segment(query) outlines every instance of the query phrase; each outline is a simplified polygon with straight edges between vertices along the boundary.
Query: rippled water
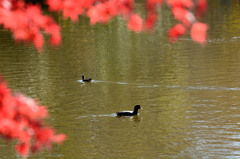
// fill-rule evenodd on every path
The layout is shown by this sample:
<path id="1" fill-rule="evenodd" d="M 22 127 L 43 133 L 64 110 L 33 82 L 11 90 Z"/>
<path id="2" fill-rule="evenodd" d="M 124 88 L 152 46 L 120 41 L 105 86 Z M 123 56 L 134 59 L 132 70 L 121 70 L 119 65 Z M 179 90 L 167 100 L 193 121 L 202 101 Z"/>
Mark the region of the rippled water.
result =
<path id="1" fill-rule="evenodd" d="M 57 131 L 67 134 L 68 138 L 61 146 L 55 145 L 51 152 L 43 151 L 28 158 L 66 158 L 70 159 L 83 158 L 178 158 L 186 159 L 191 158 L 240 158 L 239 148 L 240 144 L 240 104 L 239 100 L 240 94 L 240 33 L 240 4 L 234 0 L 209 1 L 209 10 L 205 19 L 209 26 L 208 36 L 208 44 L 204 46 L 194 43 L 187 36 L 174 44 L 170 44 L 166 34 L 167 29 L 174 24 L 173 19 L 169 18 L 169 11 L 164 9 L 160 11 L 161 16 L 158 28 L 154 34 L 148 33 L 134 33 L 127 30 L 124 22 L 120 19 L 115 19 L 108 25 L 98 25 L 94 27 L 88 26 L 88 19 L 80 18 L 80 23 L 74 24 L 59 18 L 59 23 L 62 27 L 63 44 L 58 48 L 52 48 L 46 45 L 43 53 L 39 54 L 32 46 L 22 45 L 16 45 L 7 31 L 0 31 L 0 73 L 4 75 L 10 87 L 31 97 L 38 99 L 41 104 L 46 105 L 50 114 L 48 121 Z M 0 147 L 1 158 L 19 158 L 14 150 L 14 143 L 7 143 L 0 139 Z M 133 117 L 116 117 L 116 111 L 132 110 L 135 104 L 140 104 L 144 110 L 139 110 L 140 115 Z M 91 83 L 84 83 L 81 79 L 82 74 L 93 79 Z"/>

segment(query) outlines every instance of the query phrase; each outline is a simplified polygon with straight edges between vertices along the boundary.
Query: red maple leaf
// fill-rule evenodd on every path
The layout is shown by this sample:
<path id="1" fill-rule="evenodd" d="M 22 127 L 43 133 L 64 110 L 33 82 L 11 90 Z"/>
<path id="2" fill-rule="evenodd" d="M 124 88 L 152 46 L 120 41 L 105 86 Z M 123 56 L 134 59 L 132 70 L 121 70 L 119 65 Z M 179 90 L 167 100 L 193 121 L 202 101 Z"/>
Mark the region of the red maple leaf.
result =
<path id="1" fill-rule="evenodd" d="M 170 29 L 169 34 L 170 40 L 171 42 L 175 42 L 177 39 L 185 34 L 185 30 L 186 30 L 184 26 L 182 24 L 178 24 L 176 25 Z"/>
<path id="2" fill-rule="evenodd" d="M 207 4 L 206 0 L 198 0 L 196 8 L 196 15 L 199 16 L 204 16 L 202 15 L 206 12 L 207 8 Z"/>
<path id="3" fill-rule="evenodd" d="M 167 3 L 172 7 L 182 7 L 193 8 L 194 4 L 192 0 L 168 0 Z"/>
<path id="4" fill-rule="evenodd" d="M 191 34 L 192 40 L 193 40 L 200 43 L 201 44 L 205 44 L 206 42 L 206 34 L 207 28 L 208 28 L 206 24 L 197 22 L 198 23 L 194 23 L 192 26 L 191 30 Z"/>
<path id="5" fill-rule="evenodd" d="M 128 21 L 128 28 L 132 30 L 137 32 L 141 31 L 143 26 L 141 25 L 143 25 L 143 21 L 141 17 L 137 14 L 132 14 L 134 15 L 131 15 Z"/>
<path id="6" fill-rule="evenodd" d="M 157 18 L 157 14 L 154 12 L 150 12 L 147 17 L 146 20 L 145 25 L 148 30 L 152 29 L 155 23 Z"/>
<path id="7" fill-rule="evenodd" d="M 29 143 L 19 143 L 21 144 L 17 144 L 15 148 L 16 148 L 16 149 L 21 155 L 26 156 L 27 156 L 29 151 L 30 145 Z"/>

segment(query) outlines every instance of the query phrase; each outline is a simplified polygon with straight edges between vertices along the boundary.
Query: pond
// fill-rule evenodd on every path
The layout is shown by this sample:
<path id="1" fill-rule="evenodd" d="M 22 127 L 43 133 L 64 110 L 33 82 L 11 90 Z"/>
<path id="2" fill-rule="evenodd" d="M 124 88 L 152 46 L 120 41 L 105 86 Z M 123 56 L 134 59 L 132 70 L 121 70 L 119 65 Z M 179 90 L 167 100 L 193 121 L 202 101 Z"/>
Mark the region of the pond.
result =
<path id="1" fill-rule="evenodd" d="M 61 145 L 54 145 L 52 151 L 44 151 L 30 156 L 29 158 L 65 158 L 69 159 L 84 158 L 140 158 L 144 159 L 155 158 L 240 158 L 240 152 L 240 68 L 240 4 L 237 0 L 222 1 L 209 1 L 209 9 L 204 20 L 209 26 L 207 45 L 203 46 L 193 42 L 188 35 L 173 44 L 169 43 L 167 35 L 167 30 L 176 23 L 172 18 L 168 9 L 164 8 L 159 11 L 160 16 L 155 33 L 135 33 L 127 30 L 125 22 L 119 18 L 113 20 L 107 25 L 90 26 L 88 19 L 80 17 L 78 24 L 58 17 L 59 23 L 62 27 L 62 46 L 55 48 L 45 44 L 43 53 L 38 53 L 33 46 L 17 44 L 12 40 L 8 31 L 0 30 L 0 73 L 4 75 L 10 88 L 38 100 L 41 104 L 46 105 L 50 115 L 47 123 L 56 129 L 58 133 L 63 133 L 67 134 L 67 140 Z M 14 149 L 14 143 L 9 143 L 2 139 L 0 143 L 0 150 L 1 158 L 13 159 L 19 158 Z M 132 110 L 138 103 L 145 110 L 139 110 L 140 115 L 133 117 L 115 117 L 115 112 L 125 110 Z M 85 77 L 94 79 L 91 83 L 82 83 L 81 78 L 84 73 Z"/>

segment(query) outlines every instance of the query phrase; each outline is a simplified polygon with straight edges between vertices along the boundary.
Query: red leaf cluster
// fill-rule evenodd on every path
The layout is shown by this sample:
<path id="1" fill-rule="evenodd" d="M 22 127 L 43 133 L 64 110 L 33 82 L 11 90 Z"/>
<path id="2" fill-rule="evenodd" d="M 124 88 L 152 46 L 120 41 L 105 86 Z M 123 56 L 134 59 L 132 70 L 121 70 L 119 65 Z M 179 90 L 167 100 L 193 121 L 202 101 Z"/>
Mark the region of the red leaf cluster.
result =
<path id="1" fill-rule="evenodd" d="M 142 29 L 143 20 L 142 19 L 139 15 L 135 14 L 133 14 L 129 19 L 128 24 L 128 28 L 133 30 L 137 32 L 141 31 Z"/>
<path id="2" fill-rule="evenodd" d="M 137 32 L 138 32 L 144 29 L 152 29 L 157 21 L 157 8 L 162 6 L 165 2 L 169 7 L 174 17 L 187 29 L 191 28 L 194 23 L 197 22 L 196 17 L 199 17 L 203 15 L 207 8 L 206 0 L 146 0 L 146 18 L 144 21 L 135 11 L 135 0 L 45 0 L 51 11 L 62 12 L 65 18 L 70 18 L 74 21 L 78 21 L 80 15 L 89 17 L 92 25 L 99 23 L 107 23 L 116 16 L 120 16 L 127 20 L 128 28 Z M 0 0 L 0 24 L 2 24 L 5 29 L 9 29 L 11 30 L 16 41 L 28 41 L 33 42 L 38 51 L 42 49 L 44 42 L 42 31 L 51 36 L 50 40 L 52 45 L 59 45 L 61 41 L 60 28 L 50 16 L 44 16 L 39 5 L 26 4 L 23 0 Z M 170 35 L 170 38 L 177 38 Z M 199 41 L 205 40 L 203 38 Z M 202 38 L 207 36 L 201 36 Z M 195 11 L 195 14 L 192 12 Z"/>
<path id="3" fill-rule="evenodd" d="M 114 3 L 113 1 L 109 1 L 105 3 L 100 3 L 97 5 L 92 7 L 88 10 L 87 15 L 90 19 L 90 23 L 93 25 L 97 23 L 98 22 L 103 23 L 107 23 L 110 19 L 112 17 L 118 14 L 118 9 Z"/>
<path id="4" fill-rule="evenodd" d="M 67 137 L 63 134 L 56 135 L 53 129 L 44 125 L 44 120 L 48 114 L 46 108 L 43 106 L 41 106 L 34 100 L 21 94 L 13 96 L 11 93 L 10 89 L 8 89 L 6 83 L 0 81 L 0 136 L 4 136 L 7 139 L 11 140 L 16 139 L 18 142 L 16 146 L 16 150 L 22 155 L 27 156 L 31 150 L 31 152 L 35 152 L 39 150 L 43 147 L 50 148 L 52 147 L 52 143 L 56 143 L 60 144 Z"/>
<path id="5" fill-rule="evenodd" d="M 192 26 L 191 31 L 191 36 L 193 40 L 199 42 L 200 44 L 204 44 L 206 43 L 206 39 L 205 41 L 206 37 L 207 26 L 206 24 L 197 22 L 198 23 L 194 23 Z"/>
<path id="6" fill-rule="evenodd" d="M 196 15 L 200 17 L 203 16 L 207 9 L 207 4 L 206 0 L 198 0 L 198 2 L 196 7 L 197 11 L 196 9 Z"/>
<path id="7" fill-rule="evenodd" d="M 175 42 L 179 36 L 180 37 L 183 36 L 185 34 L 185 30 L 186 30 L 184 26 L 182 24 L 179 24 L 175 25 L 169 32 L 169 36 L 171 37 L 170 41 L 171 39 L 171 42 Z"/>
<path id="8" fill-rule="evenodd" d="M 176 20 L 177 20 L 182 24 L 178 24 L 174 26 L 174 27 L 170 29 L 169 34 L 170 39 L 173 43 L 177 38 L 181 37 L 185 34 L 185 30 L 189 28 L 191 29 L 191 34 L 192 40 L 202 44 L 206 43 L 206 36 L 207 26 L 208 25 L 197 22 L 197 20 L 196 16 L 200 17 L 201 16 L 203 15 L 206 10 L 207 7 L 206 0 L 198 0 L 197 4 L 196 5 L 196 14 L 194 15 L 191 10 L 193 10 L 195 5 L 195 3 L 191 0 L 168 0 L 167 2 L 170 7 L 173 14 Z"/>
<path id="9" fill-rule="evenodd" d="M 124 17 L 128 21 L 128 25 L 129 29 L 136 31 L 141 31 L 142 29 L 142 19 L 139 15 L 134 12 L 134 0 L 47 0 L 47 4 L 49 5 L 50 10 L 55 11 L 62 11 L 65 18 L 70 18 L 74 21 L 78 21 L 78 16 L 81 15 L 85 16 L 85 15 L 90 18 L 90 22 L 93 26 L 97 23 L 108 23 L 110 19 L 116 16 L 120 16 Z"/>
<path id="10" fill-rule="evenodd" d="M 108 23 L 110 19 L 116 16 L 121 16 L 127 19 L 128 24 L 128 28 L 137 32 L 141 31 L 144 28 L 148 29 L 152 29 L 157 20 L 157 8 L 162 6 L 164 2 L 167 3 L 171 10 L 175 19 L 179 21 L 182 25 L 178 25 L 178 24 L 169 31 L 169 34 L 171 41 L 174 41 L 185 34 L 185 31 L 193 26 L 193 24 L 197 22 L 196 17 L 193 13 L 194 8 L 198 16 L 201 16 L 205 12 L 207 7 L 206 0 L 198 0 L 195 2 L 192 0 L 146 0 L 146 7 L 147 13 L 145 22 L 134 10 L 135 2 L 134 0 L 48 0 L 47 2 L 51 10 L 56 11 L 63 11 L 64 17 L 70 17 L 73 21 L 77 21 L 79 15 L 87 15 L 90 19 L 90 23 L 93 25 L 97 23 Z M 207 33 L 201 32 L 204 36 L 200 36 L 197 38 L 193 38 L 194 41 L 201 43 L 206 40 L 206 34 Z M 197 32 L 191 32 L 191 36 L 194 37 L 198 36 L 200 34 L 194 34 Z"/>
<path id="11" fill-rule="evenodd" d="M 162 6 L 163 2 L 163 0 L 147 0 L 146 5 L 147 14 L 145 26 L 148 30 L 152 29 L 154 25 L 157 20 L 157 10 L 156 10 L 158 6 Z"/>
<path id="12" fill-rule="evenodd" d="M 19 0 L 0 0 L 0 1 L 2 5 L 0 5 L 0 24 L 2 24 L 5 29 L 9 29 L 12 33 L 15 40 L 18 41 L 33 42 L 36 48 L 37 48 L 40 52 L 42 48 L 44 43 L 44 39 L 42 34 L 41 31 L 43 31 L 51 36 L 50 40 L 53 45 L 59 45 L 61 41 L 60 31 L 60 27 L 56 24 L 52 18 L 48 16 L 44 16 L 42 13 L 40 6 L 36 5 L 28 5 L 23 2 L 25 1 Z"/>

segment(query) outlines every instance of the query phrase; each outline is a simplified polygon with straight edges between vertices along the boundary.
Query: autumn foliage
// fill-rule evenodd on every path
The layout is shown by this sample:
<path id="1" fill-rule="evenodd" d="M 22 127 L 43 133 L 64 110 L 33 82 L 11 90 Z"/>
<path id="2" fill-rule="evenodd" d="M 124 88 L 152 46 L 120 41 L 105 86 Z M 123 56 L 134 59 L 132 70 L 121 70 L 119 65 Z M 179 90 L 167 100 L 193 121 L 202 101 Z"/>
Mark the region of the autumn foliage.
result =
<path id="1" fill-rule="evenodd" d="M 128 28 L 134 31 L 139 32 L 139 31 L 153 29 L 158 17 L 157 13 L 157 9 L 165 5 L 169 7 L 174 17 L 179 23 L 179 24 L 170 29 L 169 34 L 170 39 L 172 42 L 185 34 L 189 28 L 193 40 L 202 44 L 206 43 L 206 34 L 207 28 L 206 24 L 198 22 L 197 19 L 204 15 L 207 8 L 206 0 L 146 0 L 146 18 L 144 19 L 137 13 L 135 11 L 135 0 L 46 0 L 45 2 L 51 12 L 61 12 L 65 18 L 70 18 L 76 22 L 79 16 L 87 16 L 90 20 L 90 24 L 93 25 L 97 23 L 108 23 L 109 20 L 117 16 L 121 16 L 126 20 Z M 60 28 L 51 17 L 43 14 L 40 5 L 27 4 L 24 0 L 0 0 L 0 22 L 4 29 L 9 29 L 12 33 L 15 40 L 18 41 L 32 42 L 40 52 L 44 43 L 44 38 L 42 32 L 50 36 L 50 41 L 52 45 L 58 45 L 61 43 Z"/>
<path id="2" fill-rule="evenodd" d="M 31 152 L 33 153 L 38 151 L 45 146 L 48 150 L 52 147 L 52 143 L 60 144 L 67 137 L 63 134 L 58 134 L 57 136 L 52 128 L 45 125 L 44 120 L 48 114 L 46 107 L 40 105 L 34 100 L 21 94 L 12 95 L 11 91 L 7 87 L 6 83 L 4 81 L 0 81 L 0 136 L 4 136 L 7 140 L 17 140 L 17 144 L 15 148 L 22 156 L 27 156 Z"/>
<path id="3" fill-rule="evenodd" d="M 176 24 L 169 32 L 169 36 L 171 40 L 171 41 L 175 41 L 177 38 L 182 37 L 185 33 L 185 29 L 189 29 L 191 30 L 191 34 L 192 40 L 197 42 L 201 44 L 205 44 L 206 42 L 206 37 L 207 25 L 203 23 L 201 23 L 197 21 L 197 17 L 201 17 L 205 12 L 207 8 L 206 0 L 199 0 L 195 3 L 191 0 L 168 0 L 168 5 L 169 5 L 174 16 L 176 20 L 178 20 L 180 24 Z M 192 14 L 194 13 L 190 11 L 195 9 L 195 14 Z"/>

